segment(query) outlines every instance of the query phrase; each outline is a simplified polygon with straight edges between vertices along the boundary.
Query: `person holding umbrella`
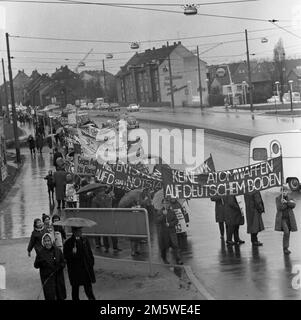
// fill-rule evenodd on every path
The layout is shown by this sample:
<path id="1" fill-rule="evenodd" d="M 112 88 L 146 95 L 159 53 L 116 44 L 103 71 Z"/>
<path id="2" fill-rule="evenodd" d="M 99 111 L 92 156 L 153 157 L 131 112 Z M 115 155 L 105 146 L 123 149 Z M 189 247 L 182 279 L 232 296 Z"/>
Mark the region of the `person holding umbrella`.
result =
<path id="1" fill-rule="evenodd" d="M 82 236 L 82 228 L 91 226 L 95 224 L 93 221 L 87 219 L 77 218 L 70 218 L 63 222 L 56 222 L 55 225 L 66 225 L 72 227 L 72 235 L 64 244 L 64 254 L 67 264 L 67 266 L 70 283 L 72 287 L 72 300 L 77 301 L 79 300 L 79 287 L 84 285 L 84 290 L 89 300 L 96 300 L 93 292 L 92 283 L 96 283 L 96 280 L 93 265 L 94 267 L 94 258 L 88 239 Z"/>

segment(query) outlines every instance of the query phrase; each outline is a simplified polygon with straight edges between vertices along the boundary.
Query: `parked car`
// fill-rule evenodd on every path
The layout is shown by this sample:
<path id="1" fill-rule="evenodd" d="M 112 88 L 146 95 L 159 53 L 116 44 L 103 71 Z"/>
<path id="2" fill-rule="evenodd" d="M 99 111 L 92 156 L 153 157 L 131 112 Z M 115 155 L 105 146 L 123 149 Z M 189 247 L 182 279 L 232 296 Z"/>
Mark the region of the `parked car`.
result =
<path id="1" fill-rule="evenodd" d="M 299 92 L 292 92 L 292 101 L 295 102 L 299 102 L 301 101 L 300 94 Z M 286 103 L 290 103 L 291 99 L 290 97 L 290 93 L 288 92 L 289 93 L 284 93 L 283 98 L 283 102 Z"/>
<path id="2" fill-rule="evenodd" d="M 87 110 L 88 108 L 87 104 L 85 103 L 83 103 L 80 105 L 80 109 L 83 110 Z"/>
<path id="3" fill-rule="evenodd" d="M 118 103 L 111 103 L 109 107 L 108 106 L 108 111 L 120 111 L 120 107 Z"/>
<path id="4" fill-rule="evenodd" d="M 267 99 L 267 103 L 276 103 L 274 102 L 279 103 L 280 101 L 279 96 L 272 96 L 271 98 Z"/>
<path id="5" fill-rule="evenodd" d="M 107 103 L 103 103 L 100 105 L 100 109 L 103 110 L 109 110 L 107 109 L 111 106 Z"/>
<path id="6" fill-rule="evenodd" d="M 92 110 L 94 106 L 94 104 L 92 103 L 88 103 L 87 108 L 90 110 Z"/>
<path id="7" fill-rule="evenodd" d="M 127 111 L 132 112 L 139 111 L 140 109 L 140 105 L 136 104 L 131 104 L 127 107 Z"/>
<path id="8" fill-rule="evenodd" d="M 132 116 L 129 116 L 124 119 L 127 121 L 127 129 L 132 129 L 139 128 L 139 122 L 136 118 Z"/>

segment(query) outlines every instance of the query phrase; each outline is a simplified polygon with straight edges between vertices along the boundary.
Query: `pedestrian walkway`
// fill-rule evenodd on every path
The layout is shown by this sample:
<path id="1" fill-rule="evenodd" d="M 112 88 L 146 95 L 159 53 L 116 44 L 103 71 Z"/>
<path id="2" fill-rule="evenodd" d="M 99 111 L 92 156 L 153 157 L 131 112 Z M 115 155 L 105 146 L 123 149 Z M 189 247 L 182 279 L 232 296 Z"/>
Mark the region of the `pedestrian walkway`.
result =
<path id="1" fill-rule="evenodd" d="M 10 239 L 15 238 L 28 237 L 33 229 L 32 223 L 35 218 L 41 218 L 42 213 L 50 214 L 50 209 L 46 180 L 42 179 L 46 176 L 49 169 L 53 169 L 52 164 L 52 158 L 47 147 L 45 147 L 42 154 L 37 153 L 35 157 L 31 157 L 29 149 L 25 148 L 21 148 L 21 154 L 25 156 L 24 165 L 16 182 L 7 195 L 1 204 L 0 215 L 0 239 Z"/>

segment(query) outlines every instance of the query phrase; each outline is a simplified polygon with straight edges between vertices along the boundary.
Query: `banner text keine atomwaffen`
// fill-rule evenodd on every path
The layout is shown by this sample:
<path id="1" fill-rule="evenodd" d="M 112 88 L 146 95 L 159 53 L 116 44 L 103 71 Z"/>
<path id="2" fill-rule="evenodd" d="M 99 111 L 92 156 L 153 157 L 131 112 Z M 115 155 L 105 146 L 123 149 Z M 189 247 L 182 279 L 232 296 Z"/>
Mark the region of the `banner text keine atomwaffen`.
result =
<path id="1" fill-rule="evenodd" d="M 171 169 L 163 168 L 162 173 L 164 191 L 166 196 L 169 196 L 181 198 L 207 198 L 217 196 L 240 195 L 268 189 L 274 187 L 281 186 L 282 182 L 282 157 L 278 157 L 270 160 L 269 161 L 234 169 L 196 175 L 192 173 L 190 174 Z"/>

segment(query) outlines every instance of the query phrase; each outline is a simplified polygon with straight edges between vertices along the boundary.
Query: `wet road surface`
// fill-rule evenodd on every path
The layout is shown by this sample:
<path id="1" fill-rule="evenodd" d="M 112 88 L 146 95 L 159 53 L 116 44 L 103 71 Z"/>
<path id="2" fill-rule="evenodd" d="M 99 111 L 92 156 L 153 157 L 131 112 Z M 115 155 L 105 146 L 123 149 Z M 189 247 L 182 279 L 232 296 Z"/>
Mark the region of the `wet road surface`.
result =
<path id="1" fill-rule="evenodd" d="M 300 299 L 300 290 L 294 290 L 291 285 L 293 276 L 291 272 L 294 265 L 301 265 L 301 237 L 300 232 L 291 233 L 291 255 L 287 257 L 282 254 L 282 233 L 274 231 L 275 207 L 275 198 L 278 194 L 277 188 L 263 193 L 263 198 L 266 210 L 263 218 L 266 229 L 259 234 L 259 240 L 265 244 L 257 250 L 252 250 L 249 236 L 246 232 L 246 225 L 242 226 L 240 230 L 240 237 L 247 242 L 239 247 L 228 248 L 220 241 L 218 226 L 215 222 L 214 209 L 214 203 L 207 199 L 189 201 L 190 217 L 187 246 L 182 251 L 184 264 L 190 264 L 197 277 L 214 297 L 218 299 Z M 22 154 L 26 154 L 26 162 L 16 183 L 1 206 L 0 215 L 0 239 L 9 239 L 29 237 L 32 230 L 33 219 L 50 212 L 46 182 L 43 178 L 51 167 L 52 159 L 46 146 L 42 155 L 31 158 L 27 149 L 22 150 Z M 217 170 L 241 166 L 248 164 L 248 144 L 231 140 L 205 135 L 205 157 L 212 153 Z M 124 250 L 117 254 L 103 252 L 103 248 L 95 249 L 95 253 L 100 255 L 119 258 L 131 258 L 128 240 L 120 239 L 120 247 Z M 156 228 L 153 222 L 153 216 L 150 223 L 152 238 L 153 260 L 159 262 L 160 260 L 157 241 Z M 300 216 L 301 196 L 299 192 L 293 195 L 297 201 L 295 212 L 298 226 L 300 226 Z M 147 260 L 147 251 L 135 260 Z M 24 244 L 24 258 L 26 258 L 27 240 Z"/>

